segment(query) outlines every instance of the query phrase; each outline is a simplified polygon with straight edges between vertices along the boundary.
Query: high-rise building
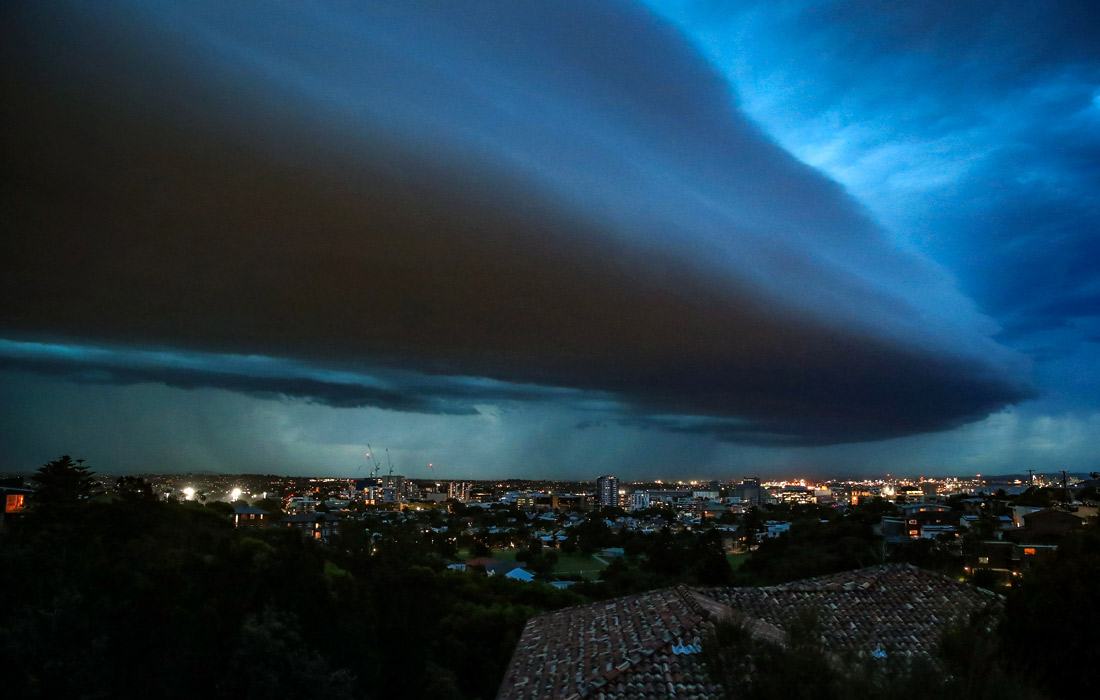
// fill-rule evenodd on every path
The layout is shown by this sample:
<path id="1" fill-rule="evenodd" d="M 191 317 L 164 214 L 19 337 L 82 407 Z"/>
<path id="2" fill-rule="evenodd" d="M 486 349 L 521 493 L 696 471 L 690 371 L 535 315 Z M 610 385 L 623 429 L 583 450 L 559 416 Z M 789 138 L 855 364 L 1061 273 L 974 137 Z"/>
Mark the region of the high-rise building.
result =
<path id="1" fill-rule="evenodd" d="M 599 506 L 619 506 L 619 495 L 618 480 L 615 476 L 605 475 L 598 478 L 596 482 L 596 501 Z"/>

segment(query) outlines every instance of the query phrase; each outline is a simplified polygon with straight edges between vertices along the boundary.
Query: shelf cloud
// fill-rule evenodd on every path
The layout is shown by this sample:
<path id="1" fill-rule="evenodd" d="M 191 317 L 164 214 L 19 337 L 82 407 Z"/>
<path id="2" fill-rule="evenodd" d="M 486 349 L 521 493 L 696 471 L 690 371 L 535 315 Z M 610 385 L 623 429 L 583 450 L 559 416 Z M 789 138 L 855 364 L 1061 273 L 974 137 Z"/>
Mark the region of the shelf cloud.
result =
<path id="1" fill-rule="evenodd" d="M 403 2 L 279 4 L 247 2 L 8 3 L 3 11 L 4 207 L 8 228 L 0 261 L 2 364 L 18 369 L 110 383 L 154 382 L 428 413 L 467 413 L 478 400 L 600 403 L 592 419 L 759 444 L 822 444 L 880 439 L 952 428 L 1034 395 L 1026 359 L 992 339 L 999 329 L 936 263 L 898 246 L 844 189 L 777 146 L 743 114 L 729 86 L 679 32 L 647 11 L 625 2 Z"/>

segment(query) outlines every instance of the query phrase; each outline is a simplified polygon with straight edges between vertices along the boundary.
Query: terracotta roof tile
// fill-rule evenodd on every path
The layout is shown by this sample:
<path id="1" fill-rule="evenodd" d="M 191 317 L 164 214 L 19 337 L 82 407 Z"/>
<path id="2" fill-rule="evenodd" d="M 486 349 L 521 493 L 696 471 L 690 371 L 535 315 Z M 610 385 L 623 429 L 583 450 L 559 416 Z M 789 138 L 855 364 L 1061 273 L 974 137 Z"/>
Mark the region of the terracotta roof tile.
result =
<path id="1" fill-rule="evenodd" d="M 730 616 L 744 620 L 756 635 L 782 643 L 786 638 L 785 627 L 793 612 L 806 606 L 817 611 L 822 627 L 822 640 L 831 650 L 867 653 L 877 650 L 908 655 L 930 653 L 947 623 L 1000 599 L 947 577 L 904 565 L 889 565 L 815 578 L 767 588 L 726 588 L 692 589 L 682 586 L 544 614 L 528 620 L 498 694 L 498 700 L 555 700 L 593 698 L 608 700 L 654 700 L 670 698 L 722 698 L 722 690 L 711 682 L 699 655 L 691 652 L 709 628 L 711 619 Z"/>
<path id="2" fill-rule="evenodd" d="M 822 628 L 823 643 L 836 650 L 869 653 L 875 649 L 907 655 L 932 653 L 935 649 L 940 635 L 950 621 L 964 617 L 990 604 L 1000 604 L 997 596 L 944 576 L 907 565 L 886 565 L 804 580 L 767 588 L 740 588 L 708 589 L 701 592 L 745 616 L 760 619 L 783 630 L 793 612 L 801 608 L 808 608 L 817 612 Z"/>

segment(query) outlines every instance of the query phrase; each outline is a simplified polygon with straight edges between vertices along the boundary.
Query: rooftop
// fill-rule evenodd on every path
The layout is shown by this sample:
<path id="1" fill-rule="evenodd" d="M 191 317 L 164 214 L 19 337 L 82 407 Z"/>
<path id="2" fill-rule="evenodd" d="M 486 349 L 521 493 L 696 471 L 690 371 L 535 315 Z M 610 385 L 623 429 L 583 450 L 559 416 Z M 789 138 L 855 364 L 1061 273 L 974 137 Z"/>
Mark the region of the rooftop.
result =
<path id="1" fill-rule="evenodd" d="M 595 698 L 601 700 L 722 697 L 721 689 L 712 682 L 696 652 L 713 619 L 740 619 L 756 635 L 782 643 L 786 640 L 785 626 L 797 609 L 815 609 L 821 625 L 823 643 L 831 650 L 861 654 L 911 655 L 932 653 L 947 624 L 1000 599 L 953 579 L 907 565 L 885 565 L 762 588 L 690 588 L 681 586 L 549 613 L 529 619 L 518 643 L 498 695 L 498 700 Z"/>

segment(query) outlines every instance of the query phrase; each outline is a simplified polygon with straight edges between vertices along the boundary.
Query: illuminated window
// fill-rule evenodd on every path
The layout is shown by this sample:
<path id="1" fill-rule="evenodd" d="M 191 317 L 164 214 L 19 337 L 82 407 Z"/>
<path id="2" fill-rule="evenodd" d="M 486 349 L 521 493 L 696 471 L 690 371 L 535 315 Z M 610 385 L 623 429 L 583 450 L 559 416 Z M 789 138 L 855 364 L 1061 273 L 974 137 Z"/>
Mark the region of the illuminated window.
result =
<path id="1" fill-rule="evenodd" d="M 5 507 L 5 513 L 12 513 L 21 512 L 25 507 L 25 496 L 22 494 L 10 494 L 6 496 Z"/>
<path id="2" fill-rule="evenodd" d="M 1035 555 L 1036 551 L 1035 548 L 1024 548 L 1024 554 L 1027 555 Z"/>
<path id="3" fill-rule="evenodd" d="M 978 558 L 978 563 L 981 564 L 989 564 L 989 557 L 987 556 L 981 556 L 979 557 Z"/>

